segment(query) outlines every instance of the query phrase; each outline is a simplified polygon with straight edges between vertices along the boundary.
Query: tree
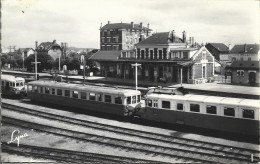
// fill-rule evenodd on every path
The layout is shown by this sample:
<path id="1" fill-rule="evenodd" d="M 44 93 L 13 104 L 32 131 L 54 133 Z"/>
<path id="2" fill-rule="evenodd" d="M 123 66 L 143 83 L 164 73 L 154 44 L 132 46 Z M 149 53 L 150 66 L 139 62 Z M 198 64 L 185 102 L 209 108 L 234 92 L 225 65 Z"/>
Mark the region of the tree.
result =
<path id="1" fill-rule="evenodd" d="M 79 70 L 80 68 L 80 60 L 76 57 L 72 58 L 71 59 L 69 62 L 68 67 L 69 70 L 73 70 L 74 69 Z"/>
<path id="2" fill-rule="evenodd" d="M 1 55 L 1 68 L 3 68 L 6 63 L 7 65 L 7 55 Z"/>
<path id="3" fill-rule="evenodd" d="M 37 68 L 37 72 L 41 72 L 45 69 L 51 69 L 53 66 L 54 60 L 50 55 L 42 53 L 39 53 L 37 56 L 37 62 L 39 62 L 41 63 L 38 63 Z M 24 63 L 25 63 L 25 67 L 26 67 L 28 71 L 32 71 L 33 70 L 35 66 L 32 62 L 35 62 L 35 55 L 29 55 L 31 56 L 27 57 Z"/>

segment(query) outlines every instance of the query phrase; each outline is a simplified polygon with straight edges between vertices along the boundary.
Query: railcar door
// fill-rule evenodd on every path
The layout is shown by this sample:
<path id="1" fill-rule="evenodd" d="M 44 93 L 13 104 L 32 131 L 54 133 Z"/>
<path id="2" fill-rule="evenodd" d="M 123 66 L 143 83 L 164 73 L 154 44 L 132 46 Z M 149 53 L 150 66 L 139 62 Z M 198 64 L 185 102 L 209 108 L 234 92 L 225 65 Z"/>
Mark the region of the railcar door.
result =
<path id="1" fill-rule="evenodd" d="M 176 111 L 177 109 L 176 116 L 176 123 L 179 124 L 184 124 L 184 103 L 182 102 L 177 102 L 176 105 Z"/>

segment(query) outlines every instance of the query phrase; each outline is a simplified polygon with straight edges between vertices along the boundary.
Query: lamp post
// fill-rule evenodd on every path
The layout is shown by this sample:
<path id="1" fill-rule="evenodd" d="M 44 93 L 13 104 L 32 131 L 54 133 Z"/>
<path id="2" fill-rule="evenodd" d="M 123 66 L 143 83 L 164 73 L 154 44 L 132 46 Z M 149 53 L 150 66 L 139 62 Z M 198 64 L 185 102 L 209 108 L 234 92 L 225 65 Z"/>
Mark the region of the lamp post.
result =
<path id="1" fill-rule="evenodd" d="M 135 78 L 136 85 L 136 89 L 137 91 L 138 83 L 138 78 L 137 80 L 138 76 L 137 67 L 142 65 L 140 64 L 134 63 L 136 64 L 131 64 L 132 67 L 135 67 L 135 73 L 136 77 Z"/>
<path id="2" fill-rule="evenodd" d="M 86 62 L 84 58 L 84 55 L 81 55 L 81 63 L 83 63 L 83 86 L 85 83 L 85 77 L 86 79 L 85 74 Z"/>
<path id="3" fill-rule="evenodd" d="M 35 47 L 35 62 L 31 62 L 34 64 L 35 64 L 35 79 L 37 82 L 37 64 L 42 62 L 37 62 L 37 46 L 38 42 L 36 40 L 35 44 L 36 42 Z"/>

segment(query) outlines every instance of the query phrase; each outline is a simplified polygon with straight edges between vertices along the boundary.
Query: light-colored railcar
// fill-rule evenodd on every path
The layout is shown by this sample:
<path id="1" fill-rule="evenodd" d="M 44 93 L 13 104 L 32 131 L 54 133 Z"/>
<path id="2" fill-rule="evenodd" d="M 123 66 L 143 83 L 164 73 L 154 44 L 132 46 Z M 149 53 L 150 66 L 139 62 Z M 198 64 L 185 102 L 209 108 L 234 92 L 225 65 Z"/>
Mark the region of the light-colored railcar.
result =
<path id="1" fill-rule="evenodd" d="M 188 94 L 184 95 L 179 95 L 159 93 L 150 93 L 146 95 L 146 107 L 141 109 L 137 114 L 141 118 L 165 123 L 178 124 L 182 124 L 195 127 L 218 130 L 222 131 L 239 133 L 249 135 L 259 136 L 259 109 L 260 101 L 251 99 L 232 98 L 215 96 L 197 95 Z"/>
<path id="2" fill-rule="evenodd" d="M 25 84 L 25 79 L 21 77 L 17 77 L 10 75 L 1 75 L 1 91 L 3 95 L 12 96 L 19 96 L 26 93 Z"/>

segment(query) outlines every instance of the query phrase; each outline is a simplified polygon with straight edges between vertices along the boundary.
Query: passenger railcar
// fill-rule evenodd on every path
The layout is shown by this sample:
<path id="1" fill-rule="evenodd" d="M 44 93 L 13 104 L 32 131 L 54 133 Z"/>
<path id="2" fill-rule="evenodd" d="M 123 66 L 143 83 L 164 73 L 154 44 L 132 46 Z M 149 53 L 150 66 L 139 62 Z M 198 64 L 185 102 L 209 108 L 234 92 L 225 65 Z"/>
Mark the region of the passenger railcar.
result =
<path id="1" fill-rule="evenodd" d="M 17 77 L 10 75 L 1 75 L 1 85 L 2 83 L 1 90 L 3 95 L 10 96 L 20 96 L 26 94 L 25 83 L 25 79 L 21 77 Z"/>
<path id="2" fill-rule="evenodd" d="M 259 136 L 259 120 L 260 116 L 259 109 L 260 101 L 258 100 L 236 98 L 220 97 L 216 96 L 196 95 L 187 94 L 185 95 L 180 95 L 172 94 L 169 91 L 165 93 L 162 92 L 160 93 L 151 92 L 146 95 L 146 101 L 145 108 L 143 108 L 137 113 L 141 118 L 165 123 L 176 124 L 183 124 L 188 126 L 211 129 L 229 132 L 231 132 L 249 135 Z"/>
<path id="3" fill-rule="evenodd" d="M 141 92 L 136 90 L 124 89 L 109 87 L 105 87 L 89 85 L 75 84 L 62 83 L 51 81 L 34 81 L 28 83 L 28 98 L 32 100 L 41 102 L 50 103 L 72 107 L 74 107 L 85 110 L 89 110 L 117 115 L 126 116 L 132 115 L 140 104 Z"/>

